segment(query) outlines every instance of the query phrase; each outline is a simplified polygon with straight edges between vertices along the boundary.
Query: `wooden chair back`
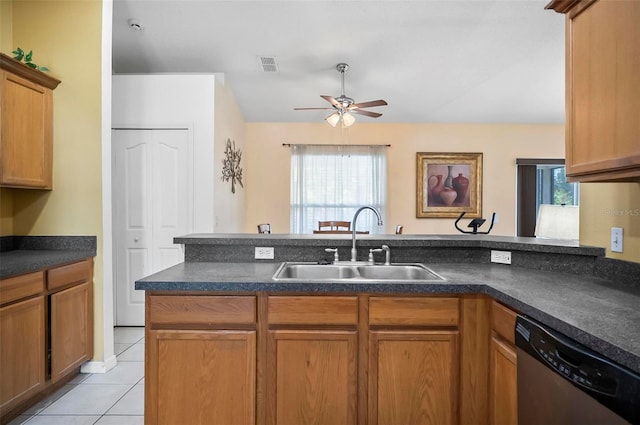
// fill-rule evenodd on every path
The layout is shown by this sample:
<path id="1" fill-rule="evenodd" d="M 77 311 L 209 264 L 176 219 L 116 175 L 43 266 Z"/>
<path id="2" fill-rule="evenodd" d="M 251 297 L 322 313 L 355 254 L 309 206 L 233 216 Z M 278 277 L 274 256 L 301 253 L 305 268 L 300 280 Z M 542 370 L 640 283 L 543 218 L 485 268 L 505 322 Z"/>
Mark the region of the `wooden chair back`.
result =
<path id="1" fill-rule="evenodd" d="M 257 225 L 258 231 L 258 233 L 263 234 L 270 234 L 271 232 L 270 224 L 268 223 L 262 223 L 264 224 L 259 224 Z"/>
<path id="2" fill-rule="evenodd" d="M 318 221 L 318 231 L 338 231 L 340 230 L 347 231 L 351 230 L 351 221 L 332 221 Z"/>

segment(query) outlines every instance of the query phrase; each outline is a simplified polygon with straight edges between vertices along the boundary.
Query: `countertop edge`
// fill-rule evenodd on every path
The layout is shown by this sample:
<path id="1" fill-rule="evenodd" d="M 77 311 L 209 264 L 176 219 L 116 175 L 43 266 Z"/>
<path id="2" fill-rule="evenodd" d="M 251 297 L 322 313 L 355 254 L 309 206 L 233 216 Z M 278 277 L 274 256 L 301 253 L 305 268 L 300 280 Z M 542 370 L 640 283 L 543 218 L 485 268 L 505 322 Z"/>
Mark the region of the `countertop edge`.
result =
<path id="1" fill-rule="evenodd" d="M 41 250 L 39 251 L 11 251 L 0 254 L 2 258 L 2 267 L 0 267 L 0 279 L 5 279 L 20 275 L 48 269 L 91 258 L 96 256 L 95 250 Z M 10 252 L 14 258 L 7 258 Z"/>
<path id="2" fill-rule="evenodd" d="M 399 235 L 383 234 L 357 235 L 359 245 L 374 242 L 388 242 L 397 247 L 472 248 L 483 248 L 578 255 L 600 257 L 604 256 L 606 252 L 605 248 L 581 245 L 577 242 L 571 241 L 531 238 L 482 235 L 417 235 L 405 234 Z M 351 245 L 351 235 L 324 235 L 276 234 L 222 234 L 191 234 L 174 238 L 174 243 L 189 245 L 234 246 L 263 246 L 267 243 L 271 246 L 308 246 L 310 241 L 315 241 L 320 245 Z"/>

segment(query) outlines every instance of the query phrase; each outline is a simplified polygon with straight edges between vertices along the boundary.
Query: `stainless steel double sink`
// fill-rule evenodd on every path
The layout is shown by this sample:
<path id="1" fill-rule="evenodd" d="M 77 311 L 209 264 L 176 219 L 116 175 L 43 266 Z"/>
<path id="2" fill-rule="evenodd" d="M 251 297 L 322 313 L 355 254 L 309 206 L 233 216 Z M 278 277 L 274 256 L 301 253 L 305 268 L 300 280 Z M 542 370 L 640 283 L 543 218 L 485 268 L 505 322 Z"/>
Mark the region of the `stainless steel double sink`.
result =
<path id="1" fill-rule="evenodd" d="M 369 283 L 388 281 L 431 282 L 444 280 L 444 278 L 420 263 L 405 263 L 386 265 L 351 264 L 347 262 L 323 265 L 315 263 L 289 262 L 283 262 L 272 278 L 276 281 L 327 281 Z"/>

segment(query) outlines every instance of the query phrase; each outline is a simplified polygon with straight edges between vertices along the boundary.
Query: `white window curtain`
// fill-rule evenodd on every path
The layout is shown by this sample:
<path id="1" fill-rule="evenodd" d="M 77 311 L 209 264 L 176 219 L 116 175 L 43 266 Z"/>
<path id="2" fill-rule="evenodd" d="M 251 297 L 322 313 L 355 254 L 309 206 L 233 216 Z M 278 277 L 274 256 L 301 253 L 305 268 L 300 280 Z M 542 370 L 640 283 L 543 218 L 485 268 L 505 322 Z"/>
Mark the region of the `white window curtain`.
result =
<path id="1" fill-rule="evenodd" d="M 385 222 L 387 177 L 386 146 L 291 145 L 291 204 L 290 231 L 295 234 L 312 233 L 318 227 L 318 221 L 327 220 L 338 220 L 351 221 L 356 210 L 361 206 L 369 205 L 377 209 Z M 375 216 L 372 212 L 363 211 L 358 217 L 357 230 L 373 233 L 384 233 L 384 226 L 378 226 Z"/>

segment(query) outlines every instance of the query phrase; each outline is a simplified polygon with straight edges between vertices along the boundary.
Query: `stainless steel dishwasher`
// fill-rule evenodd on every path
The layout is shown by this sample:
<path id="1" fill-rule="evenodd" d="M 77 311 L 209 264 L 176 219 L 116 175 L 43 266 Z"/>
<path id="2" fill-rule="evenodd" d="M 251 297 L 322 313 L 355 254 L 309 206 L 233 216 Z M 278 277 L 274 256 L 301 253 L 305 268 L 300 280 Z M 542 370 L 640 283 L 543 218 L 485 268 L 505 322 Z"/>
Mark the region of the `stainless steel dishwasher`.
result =
<path id="1" fill-rule="evenodd" d="M 581 425 L 590 424 L 595 425 L 640 424 L 640 376 L 628 370 L 561 334 L 549 329 L 527 317 L 518 316 L 516 321 L 515 340 L 517 349 L 518 403 L 518 425 Z"/>

